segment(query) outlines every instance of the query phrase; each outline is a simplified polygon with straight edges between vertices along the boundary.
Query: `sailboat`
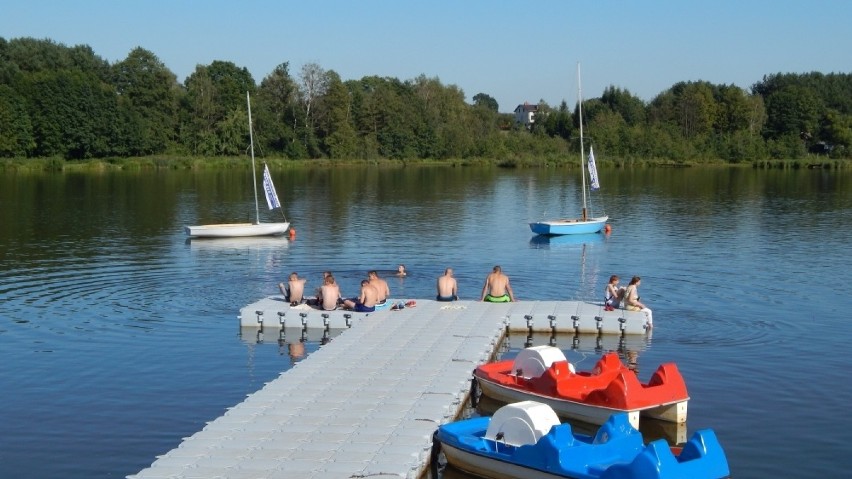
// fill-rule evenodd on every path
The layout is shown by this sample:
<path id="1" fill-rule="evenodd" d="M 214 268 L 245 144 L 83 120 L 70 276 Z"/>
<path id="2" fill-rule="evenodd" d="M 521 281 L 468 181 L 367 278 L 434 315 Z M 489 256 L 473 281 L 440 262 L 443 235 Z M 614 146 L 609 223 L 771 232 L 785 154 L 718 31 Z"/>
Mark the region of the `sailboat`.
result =
<path id="1" fill-rule="evenodd" d="M 247 91 L 246 95 L 247 99 L 251 158 L 252 164 L 252 176 L 254 189 L 255 211 L 255 223 L 249 223 L 213 224 L 209 225 L 185 226 L 185 231 L 188 236 L 193 237 L 224 238 L 282 235 L 288 231 L 290 223 L 286 221 L 273 223 L 263 223 L 260 219 L 255 161 L 250 96 Z M 270 210 L 281 207 L 267 164 L 264 164 L 263 179 L 264 190 L 268 206 Z"/>
<path id="2" fill-rule="evenodd" d="M 585 154 L 583 133 L 582 100 L 582 90 L 580 84 L 580 68 L 579 63 L 577 67 L 578 81 L 578 95 L 580 130 L 580 159 L 581 167 L 583 207 L 580 218 L 563 218 L 529 223 L 532 232 L 539 235 L 563 235 L 597 233 L 601 231 L 605 226 L 608 216 L 589 217 L 587 207 L 586 174 L 587 167 L 590 177 L 590 185 L 592 190 L 599 189 L 599 184 L 593 150 L 590 146 L 588 163 L 585 162 Z"/>

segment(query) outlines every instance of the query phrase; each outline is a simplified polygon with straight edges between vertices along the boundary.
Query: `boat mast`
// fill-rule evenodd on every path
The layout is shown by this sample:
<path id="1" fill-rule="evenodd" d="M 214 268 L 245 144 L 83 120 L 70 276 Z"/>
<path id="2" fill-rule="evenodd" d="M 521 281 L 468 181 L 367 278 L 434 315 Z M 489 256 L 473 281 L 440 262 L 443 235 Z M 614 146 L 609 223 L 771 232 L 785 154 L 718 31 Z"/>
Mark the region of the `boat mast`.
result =
<path id="1" fill-rule="evenodd" d="M 256 214 L 256 219 L 255 224 L 260 224 L 259 210 L 257 190 L 257 186 L 255 166 L 255 160 L 253 142 L 253 132 L 251 112 L 250 99 L 249 93 L 247 90 L 246 97 L 247 95 L 248 117 L 249 124 L 250 144 L 250 151 L 252 163 L 252 181 L 254 189 L 254 195 Z"/>
<path id="2" fill-rule="evenodd" d="M 583 202 L 582 215 L 581 217 L 583 221 L 587 220 L 586 186 L 585 181 L 586 169 L 585 171 L 584 154 L 583 123 L 582 106 L 582 90 L 581 85 L 580 64 L 578 61 L 577 65 L 578 87 L 578 93 L 580 140 L 581 178 L 582 176 L 582 194 Z"/>

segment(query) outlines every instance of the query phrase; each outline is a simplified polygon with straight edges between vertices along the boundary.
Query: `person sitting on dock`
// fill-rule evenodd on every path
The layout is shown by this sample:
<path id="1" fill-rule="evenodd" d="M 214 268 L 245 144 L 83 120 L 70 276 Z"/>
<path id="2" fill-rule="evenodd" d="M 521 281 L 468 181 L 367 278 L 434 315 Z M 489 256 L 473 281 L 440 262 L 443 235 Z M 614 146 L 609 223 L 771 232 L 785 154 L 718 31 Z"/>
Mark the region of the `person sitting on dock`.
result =
<path id="1" fill-rule="evenodd" d="M 294 272 L 289 275 L 288 283 L 279 283 L 279 288 L 284 295 L 286 301 L 290 303 L 291 306 L 296 306 L 302 302 L 304 293 L 304 287 L 307 280 L 299 278 L 297 273 Z"/>
<path id="2" fill-rule="evenodd" d="M 613 274 L 610 278 L 605 291 L 605 298 L 604 307 L 605 311 L 613 311 L 619 307 L 625 292 L 625 288 L 618 286 L 619 280 L 619 276 Z"/>
<path id="3" fill-rule="evenodd" d="M 453 271 L 451 268 L 447 268 L 442 276 L 437 279 L 437 294 L 436 299 L 437 301 L 448 302 L 458 300 L 457 289 L 457 282 L 453 275 Z"/>
<path id="4" fill-rule="evenodd" d="M 630 282 L 624 293 L 623 302 L 624 300 L 625 308 L 629 311 L 640 311 L 645 313 L 649 327 L 653 327 L 652 310 L 650 309 L 640 301 L 640 297 L 638 291 L 638 287 L 641 282 L 641 278 L 638 276 L 634 276 Z"/>
<path id="5" fill-rule="evenodd" d="M 377 271 L 373 270 L 368 272 L 368 280 L 370 284 L 376 289 L 378 295 L 376 302 L 377 305 L 383 305 L 386 301 L 390 294 L 388 283 L 383 279 L 379 277 Z"/>
<path id="6" fill-rule="evenodd" d="M 320 286 L 315 289 L 315 294 L 316 298 L 315 302 L 310 304 L 316 306 L 322 306 L 322 288 L 325 284 L 326 278 L 333 276 L 331 271 L 324 271 L 322 274 L 322 278 Z"/>
<path id="7" fill-rule="evenodd" d="M 358 298 L 346 299 L 343 306 L 356 312 L 374 312 L 376 304 L 377 304 L 378 292 L 374 286 L 372 286 L 368 280 L 362 280 L 360 296 Z"/>
<path id="8" fill-rule="evenodd" d="M 502 268 L 497 264 L 491 273 L 487 276 L 481 295 L 481 301 L 494 302 L 514 302 L 515 298 L 511 287 L 509 277 L 502 272 Z"/>
<path id="9" fill-rule="evenodd" d="M 324 310 L 329 311 L 337 309 L 338 304 L 341 297 L 339 286 L 337 285 L 333 276 L 330 274 L 324 277 L 324 283 L 321 287 L 318 296 L 319 307 Z"/>

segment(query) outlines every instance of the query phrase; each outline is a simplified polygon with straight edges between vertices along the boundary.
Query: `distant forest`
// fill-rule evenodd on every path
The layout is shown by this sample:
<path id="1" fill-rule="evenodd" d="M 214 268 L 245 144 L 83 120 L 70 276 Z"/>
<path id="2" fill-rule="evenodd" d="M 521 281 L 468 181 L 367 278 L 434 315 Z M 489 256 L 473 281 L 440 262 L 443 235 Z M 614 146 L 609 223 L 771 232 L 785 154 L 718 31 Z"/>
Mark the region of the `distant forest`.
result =
<path id="1" fill-rule="evenodd" d="M 242 155 L 248 146 L 246 91 L 251 93 L 256 147 L 266 156 L 294 159 L 464 159 L 485 158 L 511 162 L 532 158 L 560 158 L 570 151 L 578 152 L 578 106 L 539 104 L 534 124 L 528 128 L 515 122 L 514 115 L 500 112 L 496 100 L 486 93 L 476 93 L 469 105 L 461 88 L 424 75 L 408 80 L 375 76 L 343 81 L 336 72 L 312 63 L 291 74 L 289 62 L 281 63 L 257 84 L 247 69 L 225 60 L 197 66 L 183 83 L 150 51 L 137 47 L 122 61 L 110 64 L 85 45 L 70 47 L 45 39 L 21 38 L 9 40 L 0 37 L 0 158 L 60 158 L 68 160 L 163 155 L 212 157 Z M 622 87 L 610 86 L 598 97 L 583 100 L 584 133 L 603 161 L 663 160 L 675 163 L 718 162 L 734 163 L 778 159 L 798 159 L 817 154 L 832 158 L 852 158 L 852 73 L 778 73 L 765 75 L 747 91 L 732 85 L 716 85 L 703 81 L 677 83 L 646 103 Z"/>

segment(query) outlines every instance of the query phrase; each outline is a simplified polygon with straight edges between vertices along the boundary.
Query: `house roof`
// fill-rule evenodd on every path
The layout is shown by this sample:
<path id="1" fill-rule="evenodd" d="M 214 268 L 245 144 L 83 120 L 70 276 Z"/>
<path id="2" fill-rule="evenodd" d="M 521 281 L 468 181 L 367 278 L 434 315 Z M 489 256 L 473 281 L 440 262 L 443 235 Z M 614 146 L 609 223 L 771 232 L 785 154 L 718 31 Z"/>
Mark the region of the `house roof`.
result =
<path id="1" fill-rule="evenodd" d="M 530 104 L 527 102 L 523 103 L 525 104 L 519 104 L 514 111 L 516 112 L 520 111 L 525 112 L 536 112 L 538 109 L 538 105 L 534 104 Z"/>

